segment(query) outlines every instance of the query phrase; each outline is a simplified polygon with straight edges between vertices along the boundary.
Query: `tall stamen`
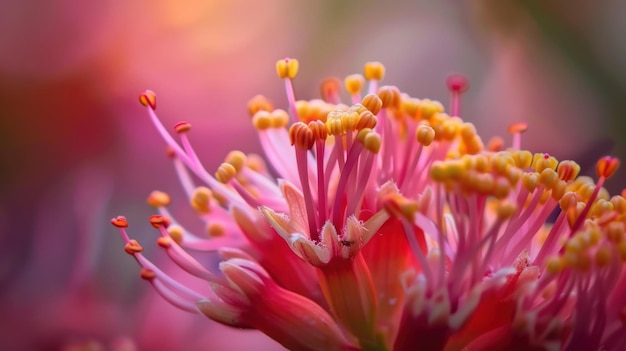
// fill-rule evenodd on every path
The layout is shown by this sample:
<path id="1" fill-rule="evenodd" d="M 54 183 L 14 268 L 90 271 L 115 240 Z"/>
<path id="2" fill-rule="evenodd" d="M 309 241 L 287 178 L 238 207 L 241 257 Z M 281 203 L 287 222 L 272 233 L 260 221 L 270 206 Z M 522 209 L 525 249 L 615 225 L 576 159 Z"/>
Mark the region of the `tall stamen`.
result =
<path id="1" fill-rule="evenodd" d="M 299 120 L 297 111 L 296 106 L 296 102 L 294 90 L 293 86 L 292 81 L 297 75 L 299 67 L 299 63 L 297 59 L 287 58 L 277 61 L 276 66 L 277 73 L 279 78 L 284 79 L 286 92 L 289 105 L 290 114 L 293 122 L 297 122 Z"/>

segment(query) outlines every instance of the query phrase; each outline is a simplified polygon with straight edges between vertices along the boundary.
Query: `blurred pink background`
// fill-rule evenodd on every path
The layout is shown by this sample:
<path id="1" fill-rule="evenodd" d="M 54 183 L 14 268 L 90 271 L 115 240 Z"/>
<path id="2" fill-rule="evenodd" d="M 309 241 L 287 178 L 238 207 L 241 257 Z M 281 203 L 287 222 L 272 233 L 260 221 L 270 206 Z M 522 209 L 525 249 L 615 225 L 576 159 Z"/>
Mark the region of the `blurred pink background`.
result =
<path id="1" fill-rule="evenodd" d="M 120 338 L 132 339 L 141 350 L 245 350 L 251 347 L 280 350 L 280 346 L 259 333 L 227 329 L 200 316 L 187 315 L 164 302 L 139 279 L 134 262 L 123 252 L 121 240 L 107 220 L 122 213 L 130 219 L 132 236 L 144 241 L 148 255 L 160 261 L 162 254 L 150 244 L 155 235 L 145 218 L 152 213 L 144 199 L 154 188 L 169 191 L 177 203 L 186 205 L 161 141 L 136 98 L 146 87 L 158 93 L 158 114 L 168 127 L 183 119 L 193 124 L 191 138 L 208 169 L 215 169 L 230 149 L 259 152 L 257 139 L 246 111 L 247 100 L 259 92 L 271 98 L 277 106 L 286 106 L 282 84 L 276 76 L 273 63 L 286 55 L 300 59 L 300 74 L 294 82 L 298 98 L 317 98 L 321 79 L 331 75 L 342 76 L 360 72 L 365 61 L 379 60 L 388 68 L 383 84 L 393 84 L 414 96 L 438 99 L 447 104 L 445 77 L 451 72 L 465 72 L 472 85 L 464 100 L 463 118 L 476 124 L 484 139 L 505 134 L 509 123 L 523 120 L 531 124 L 522 145 L 536 152 L 548 152 L 562 159 L 574 158 L 592 175 L 595 159 L 609 152 L 625 159 L 624 126 L 626 82 L 626 46 L 623 40 L 625 3 L 617 0 L 525 1 L 474 0 L 367 1 L 207 0 L 104 1 L 91 3 L 74 1 L 4 0 L 0 4 L 0 223 L 3 244 L 0 249 L 0 350 L 59 350 L 94 340 L 109 348 Z M 608 182 L 612 191 L 622 191 L 623 175 Z"/>

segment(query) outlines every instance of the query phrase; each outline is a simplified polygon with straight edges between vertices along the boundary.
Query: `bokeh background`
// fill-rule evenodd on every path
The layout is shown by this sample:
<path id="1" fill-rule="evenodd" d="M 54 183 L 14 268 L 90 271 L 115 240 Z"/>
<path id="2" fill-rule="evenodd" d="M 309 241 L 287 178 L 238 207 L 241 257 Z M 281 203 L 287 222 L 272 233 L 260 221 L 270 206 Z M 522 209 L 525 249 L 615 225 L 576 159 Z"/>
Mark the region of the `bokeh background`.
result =
<path id="1" fill-rule="evenodd" d="M 537 152 L 548 152 L 562 159 L 576 159 L 590 175 L 596 158 L 609 153 L 625 158 L 626 68 L 625 22 L 626 2 L 618 0 L 420 0 L 390 1 L 186 0 L 87 1 L 3 0 L 0 4 L 0 278 L 0 350 L 127 350 L 131 341 L 141 350 L 210 350 L 282 349 L 259 333 L 227 329 L 204 318 L 180 312 L 157 297 L 138 277 L 136 264 L 122 251 L 122 242 L 107 220 L 121 213 L 129 218 L 133 236 L 148 244 L 155 235 L 145 218 L 152 213 L 144 200 L 153 189 L 168 190 L 179 203 L 185 204 L 162 142 L 136 98 L 147 87 L 159 93 L 158 113 L 167 126 L 184 119 L 193 125 L 191 138 L 208 169 L 215 169 L 230 149 L 258 152 L 260 147 L 246 111 L 246 101 L 259 92 L 285 107 L 282 84 L 275 75 L 274 64 L 279 57 L 297 57 L 302 65 L 295 84 L 298 98 L 316 98 L 322 78 L 360 72 L 365 61 L 383 61 L 388 71 L 383 83 L 395 85 L 414 96 L 435 98 L 447 104 L 446 76 L 453 71 L 466 74 L 472 84 L 464 99 L 463 118 L 476 124 L 484 139 L 503 134 L 511 122 L 528 121 L 530 128 L 523 138 L 523 146 Z M 619 192 L 626 183 L 623 171 L 607 184 L 613 192 Z M 159 262 L 163 253 L 146 244 L 148 255 Z"/>

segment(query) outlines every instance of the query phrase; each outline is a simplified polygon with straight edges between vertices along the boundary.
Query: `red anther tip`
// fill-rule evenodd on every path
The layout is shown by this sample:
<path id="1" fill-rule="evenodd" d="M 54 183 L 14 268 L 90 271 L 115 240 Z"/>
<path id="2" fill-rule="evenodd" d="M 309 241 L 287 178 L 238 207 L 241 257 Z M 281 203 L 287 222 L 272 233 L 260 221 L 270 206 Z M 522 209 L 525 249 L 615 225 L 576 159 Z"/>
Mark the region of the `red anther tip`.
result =
<path id="1" fill-rule="evenodd" d="M 546 153 L 545 152 L 543 156 L 545 160 L 546 159 L 549 159 L 550 158 L 550 154 Z"/>
<path id="2" fill-rule="evenodd" d="M 153 110 L 157 109 L 156 108 L 156 95 L 153 91 L 149 90 L 146 90 L 146 91 L 140 94 L 139 99 L 140 103 L 144 106 L 149 107 Z"/>
<path id="3" fill-rule="evenodd" d="M 119 216 L 111 219 L 111 223 L 115 226 L 119 228 L 124 228 L 128 227 L 128 223 L 125 217 L 123 216 Z"/>
<path id="4" fill-rule="evenodd" d="M 463 75 L 459 74 L 452 74 L 447 77 L 446 82 L 448 89 L 453 92 L 462 93 L 468 90 L 469 86 L 469 82 L 467 78 Z"/>
<path id="5" fill-rule="evenodd" d="M 157 229 L 162 225 L 167 228 L 168 227 L 170 223 L 168 219 L 161 215 L 154 215 L 150 216 L 150 222 L 154 228 L 158 228 Z"/>
<path id="6" fill-rule="evenodd" d="M 179 122 L 174 126 L 175 133 L 183 133 L 189 131 L 191 128 L 191 124 L 187 122 L 183 121 Z"/>

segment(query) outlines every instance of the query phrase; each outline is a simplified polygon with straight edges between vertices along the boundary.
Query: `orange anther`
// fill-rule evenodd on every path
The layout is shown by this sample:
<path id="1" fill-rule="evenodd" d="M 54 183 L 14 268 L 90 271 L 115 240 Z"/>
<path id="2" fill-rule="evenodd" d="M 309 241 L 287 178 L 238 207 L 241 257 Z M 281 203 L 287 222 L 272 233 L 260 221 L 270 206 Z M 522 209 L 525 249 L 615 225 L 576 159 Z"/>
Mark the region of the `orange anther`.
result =
<path id="1" fill-rule="evenodd" d="M 124 248 L 127 253 L 133 255 L 139 253 L 143 251 L 143 247 L 135 240 L 131 240 L 126 243 Z"/>
<path id="2" fill-rule="evenodd" d="M 602 177 L 607 178 L 612 176 L 615 172 L 619 166 L 619 159 L 609 156 L 605 156 L 598 160 L 596 166 L 596 170 L 598 177 Z"/>
<path id="3" fill-rule="evenodd" d="M 156 276 L 155 272 L 149 269 L 143 268 L 140 271 L 140 275 L 142 279 L 147 280 L 151 280 L 156 277 Z"/>
<path id="4" fill-rule="evenodd" d="M 254 116 L 258 111 L 273 111 L 274 107 L 270 100 L 265 97 L 266 96 L 261 95 L 257 95 L 248 101 L 248 111 L 250 116 Z"/>
<path id="5" fill-rule="evenodd" d="M 368 80 L 382 80 L 384 76 L 385 72 L 385 68 L 383 64 L 379 62 L 367 62 L 364 66 L 364 77 Z"/>
<path id="6" fill-rule="evenodd" d="M 341 83 L 338 78 L 334 77 L 330 77 L 323 80 L 320 87 L 321 95 L 324 100 L 329 101 L 331 96 L 337 96 L 341 87 Z"/>
<path id="7" fill-rule="evenodd" d="M 140 103 L 144 106 L 149 107 L 153 110 L 157 109 L 156 108 L 156 96 L 154 92 L 150 90 L 147 90 L 140 94 L 139 99 Z"/>
<path id="8" fill-rule="evenodd" d="M 149 220 L 153 227 L 158 229 L 161 225 L 162 225 L 167 228 L 169 225 L 170 224 L 168 219 L 161 215 L 152 215 Z"/>
<path id="9" fill-rule="evenodd" d="M 162 236 L 158 238 L 157 241 L 158 246 L 162 247 L 163 248 L 169 248 L 171 245 L 171 239 L 168 237 L 164 237 Z"/>
<path id="10" fill-rule="evenodd" d="M 175 133 L 183 133 L 189 131 L 191 128 L 191 124 L 187 122 L 183 121 L 179 122 L 174 126 Z"/>
<path id="11" fill-rule="evenodd" d="M 119 228 L 124 228 L 128 227 L 128 223 L 125 217 L 123 216 L 118 216 L 116 217 L 111 219 L 111 223 L 115 226 Z"/>
<path id="12" fill-rule="evenodd" d="M 525 132 L 528 128 L 528 124 L 525 122 L 519 122 L 515 123 L 512 123 L 508 128 L 508 132 L 511 134 L 521 133 Z"/>
<path id="13" fill-rule="evenodd" d="M 167 193 L 159 191 L 152 191 L 147 200 L 148 204 L 154 207 L 161 207 L 168 206 L 170 203 L 170 197 Z"/>

